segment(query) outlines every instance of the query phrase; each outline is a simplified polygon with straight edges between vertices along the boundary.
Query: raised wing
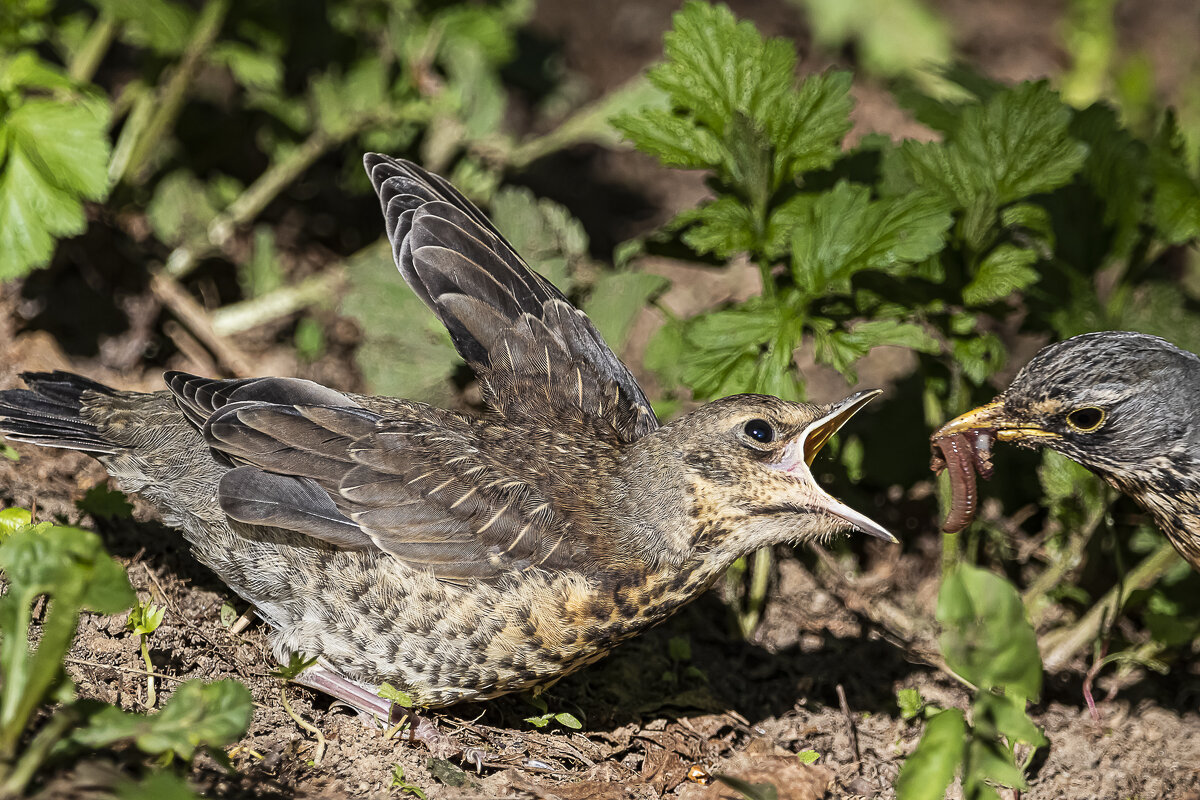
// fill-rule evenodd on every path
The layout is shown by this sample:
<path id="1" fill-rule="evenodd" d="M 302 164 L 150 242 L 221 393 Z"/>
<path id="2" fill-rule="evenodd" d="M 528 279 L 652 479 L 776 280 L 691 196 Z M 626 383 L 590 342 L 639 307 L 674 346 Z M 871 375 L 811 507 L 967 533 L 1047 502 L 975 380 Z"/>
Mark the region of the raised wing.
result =
<path id="1" fill-rule="evenodd" d="M 239 522 L 287 529 L 347 549 L 379 549 L 413 567 L 428 570 L 441 579 L 453 582 L 497 579 L 510 571 L 533 567 L 557 569 L 586 561 L 587 540 L 572 535 L 572 521 L 557 511 L 545 487 L 527 471 L 496 456 L 494 450 L 505 430 L 490 424 L 485 442 L 479 423 L 465 416 L 416 403 L 390 401 L 386 415 L 317 384 L 293 379 L 222 381 L 168 372 L 167 383 L 216 453 L 235 467 L 223 476 L 218 492 L 222 511 Z"/>
<path id="2" fill-rule="evenodd" d="M 405 280 L 447 327 L 458 351 L 482 379 L 488 404 L 511 419 L 551 425 L 570 419 L 605 422 L 621 441 L 631 441 L 659 427 L 657 419 L 634 377 L 604 342 L 590 320 L 549 283 L 530 270 L 483 214 L 447 182 L 410 162 L 369 153 L 363 161 L 381 202 L 395 261 Z"/>

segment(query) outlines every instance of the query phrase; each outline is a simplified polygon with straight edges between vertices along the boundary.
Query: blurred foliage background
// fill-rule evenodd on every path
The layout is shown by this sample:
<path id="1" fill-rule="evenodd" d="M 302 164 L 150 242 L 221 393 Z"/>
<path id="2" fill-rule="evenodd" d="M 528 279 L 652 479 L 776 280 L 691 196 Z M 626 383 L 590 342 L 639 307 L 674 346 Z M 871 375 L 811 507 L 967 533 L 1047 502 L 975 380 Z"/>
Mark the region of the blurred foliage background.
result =
<path id="1" fill-rule="evenodd" d="M 959 538 L 938 535 L 938 497 L 946 493 L 927 473 L 927 433 L 940 422 L 990 397 L 1040 345 L 1088 330 L 1124 328 L 1165 336 L 1200 351 L 1200 72 L 1193 63 L 1172 73 L 1156 51 L 1121 40 L 1116 0 L 1070 0 L 1049 27 L 1060 62 L 986 74 L 966 62 L 954 28 L 937 5 L 918 0 L 783 0 L 764 10 L 755 4 L 652 4 L 658 14 L 623 7 L 611 11 L 631 33 L 627 52 L 573 54 L 577 63 L 613 58 L 611 70 L 572 71 L 550 31 L 580 9 L 570 3 L 341 0 L 15 0 L 0 7 L 0 278 L 17 341 L 37 341 L 39 359 L 121 376 L 122 385 L 153 387 L 164 366 L 227 375 L 296 374 L 342 387 L 465 406 L 479 404 L 450 340 L 396 275 L 361 161 L 365 149 L 409 157 L 446 176 L 484 207 L 527 260 L 584 308 L 648 387 L 666 417 L 697 402 L 741 390 L 828 401 L 860 383 L 881 384 L 889 391 L 831 450 L 836 459 L 820 462 L 834 490 L 899 532 L 919 572 L 990 566 L 1013 583 L 1038 634 L 1038 646 L 1051 672 L 1095 647 L 1094 670 L 1116 662 L 1124 679 L 1159 667 L 1189 648 L 1200 630 L 1200 585 L 1133 504 L 1116 499 L 1085 471 L 1054 455 L 1001 450 L 979 521 Z M 743 632 L 751 636 L 772 580 L 769 553 L 737 567 L 725 588 Z M 893 553 L 849 541 L 830 554 L 802 555 L 815 571 L 869 572 Z M 909 640 L 937 627 L 914 593 L 874 612 Z M 762 15 L 760 26 L 739 19 L 742 5 Z"/>

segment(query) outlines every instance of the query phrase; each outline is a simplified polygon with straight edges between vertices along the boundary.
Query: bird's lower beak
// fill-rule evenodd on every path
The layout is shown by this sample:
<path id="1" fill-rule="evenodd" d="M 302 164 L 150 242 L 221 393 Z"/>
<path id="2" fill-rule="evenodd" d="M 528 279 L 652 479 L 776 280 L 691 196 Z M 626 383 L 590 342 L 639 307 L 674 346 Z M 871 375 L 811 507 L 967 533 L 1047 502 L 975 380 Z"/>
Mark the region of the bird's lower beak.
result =
<path id="1" fill-rule="evenodd" d="M 859 392 L 834 405 L 828 414 L 809 425 L 787 449 L 798 448 L 801 459 L 806 467 L 810 466 L 821 449 L 838 430 L 869 402 L 880 394 L 880 389 Z M 892 543 L 898 543 L 898 539 L 877 523 L 821 490 L 813 481 L 822 510 L 847 522 L 863 532 Z"/>
<path id="2" fill-rule="evenodd" d="M 1006 415 L 1003 401 L 995 400 L 966 413 L 948 422 L 932 435 L 936 439 L 956 434 L 963 434 L 976 431 L 992 431 L 998 441 L 1012 441 L 1060 438 L 1058 434 L 1014 420 Z"/>

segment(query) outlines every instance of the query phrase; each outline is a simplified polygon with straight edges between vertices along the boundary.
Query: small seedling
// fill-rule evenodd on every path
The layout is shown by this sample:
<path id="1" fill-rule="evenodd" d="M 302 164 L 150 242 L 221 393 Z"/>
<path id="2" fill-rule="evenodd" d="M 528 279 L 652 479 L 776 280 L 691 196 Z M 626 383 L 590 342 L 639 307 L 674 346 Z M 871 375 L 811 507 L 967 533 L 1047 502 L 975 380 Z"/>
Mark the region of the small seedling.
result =
<path id="1" fill-rule="evenodd" d="M 524 699 L 542 713 L 536 716 L 525 718 L 525 721 L 539 728 L 544 728 L 552 722 L 556 722 L 565 727 L 575 730 L 580 730 L 584 724 L 573 714 L 566 712 L 551 712 L 545 699 L 540 696 L 527 695 Z"/>
<path id="2" fill-rule="evenodd" d="M 146 708 L 153 708 L 156 704 L 156 692 L 153 665 L 148 652 L 148 642 L 150 635 L 155 632 L 163 620 L 166 609 L 148 601 L 138 603 L 130 612 L 126 621 L 126 629 L 140 637 L 140 652 L 147 671 L 147 683 Z"/>
<path id="3" fill-rule="evenodd" d="M 814 750 L 810 749 L 806 749 L 797 753 L 798 760 L 803 764 L 808 765 L 814 764 L 821 758 L 821 754 Z"/>
<path id="4" fill-rule="evenodd" d="M 403 793 L 411 794 L 422 800 L 426 800 L 426 795 L 423 789 L 416 785 L 409 782 L 405 779 L 405 773 L 403 768 L 399 763 L 393 766 L 391 787 L 399 790 Z"/>

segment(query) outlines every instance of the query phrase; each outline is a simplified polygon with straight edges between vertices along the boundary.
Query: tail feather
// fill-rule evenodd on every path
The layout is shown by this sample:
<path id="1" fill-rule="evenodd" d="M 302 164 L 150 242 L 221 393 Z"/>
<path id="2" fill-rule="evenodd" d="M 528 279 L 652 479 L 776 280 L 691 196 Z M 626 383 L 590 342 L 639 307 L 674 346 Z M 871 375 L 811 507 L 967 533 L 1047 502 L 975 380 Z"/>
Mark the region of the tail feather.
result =
<path id="1" fill-rule="evenodd" d="M 88 392 L 105 395 L 114 395 L 114 390 L 102 384 L 72 373 L 57 371 L 46 373 L 25 373 L 21 376 L 30 388 L 4 391 L 0 391 L 0 434 L 13 441 L 37 444 L 43 446 L 78 450 L 96 455 L 114 454 L 122 448 L 105 440 L 97 427 L 83 418 L 84 394 Z"/>

